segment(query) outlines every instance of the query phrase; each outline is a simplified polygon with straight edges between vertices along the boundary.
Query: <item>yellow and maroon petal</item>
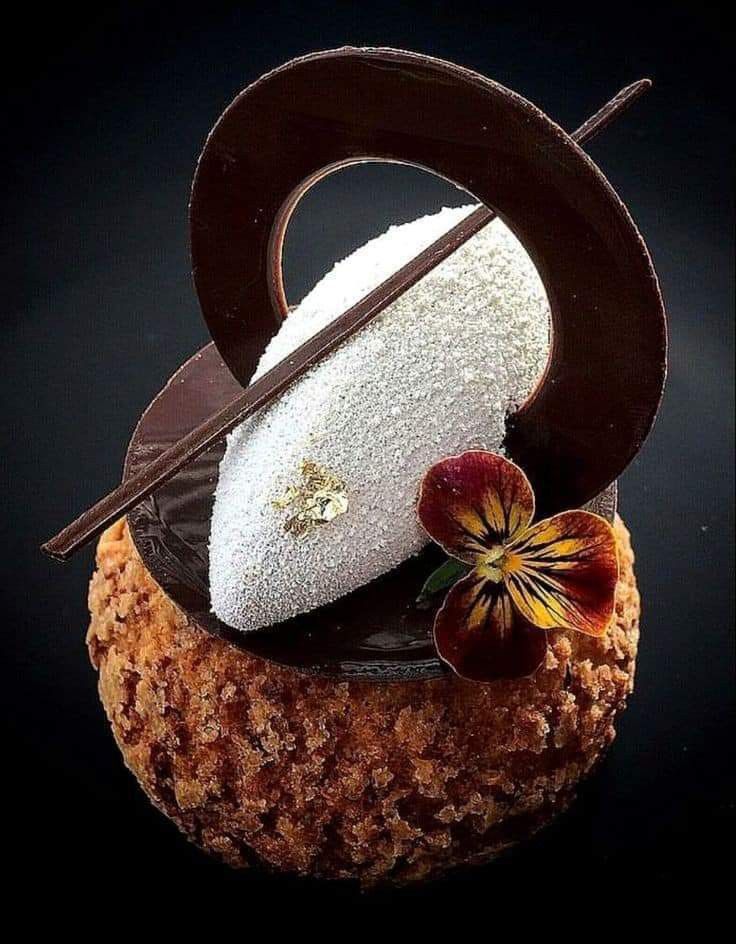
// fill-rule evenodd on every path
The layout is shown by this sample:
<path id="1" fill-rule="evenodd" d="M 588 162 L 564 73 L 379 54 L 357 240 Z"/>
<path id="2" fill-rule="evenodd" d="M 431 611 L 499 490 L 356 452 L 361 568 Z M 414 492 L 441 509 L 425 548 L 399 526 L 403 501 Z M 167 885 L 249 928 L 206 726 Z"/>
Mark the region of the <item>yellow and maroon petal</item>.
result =
<path id="1" fill-rule="evenodd" d="M 460 676 L 470 680 L 484 682 L 529 676 L 538 668 L 545 656 L 547 644 L 546 633 L 531 625 L 516 611 L 503 583 L 492 583 L 473 571 L 450 590 L 435 620 L 434 627 L 435 644 L 439 655 Z"/>
<path id="2" fill-rule="evenodd" d="M 417 510 L 420 522 L 431 538 L 453 556 L 471 562 L 494 547 L 504 544 L 526 528 L 534 515 L 534 497 L 530 483 L 520 468 L 505 458 L 486 451 L 469 451 L 442 460 L 431 467 L 422 480 Z"/>
<path id="3" fill-rule="evenodd" d="M 574 629 L 595 636 L 603 635 L 613 617 L 616 585 L 618 580 L 618 562 L 615 535 L 611 526 L 605 519 L 586 511 L 569 511 L 539 522 L 521 535 L 508 547 L 502 566 L 505 582 L 516 606 L 524 617 L 538 627 Z"/>

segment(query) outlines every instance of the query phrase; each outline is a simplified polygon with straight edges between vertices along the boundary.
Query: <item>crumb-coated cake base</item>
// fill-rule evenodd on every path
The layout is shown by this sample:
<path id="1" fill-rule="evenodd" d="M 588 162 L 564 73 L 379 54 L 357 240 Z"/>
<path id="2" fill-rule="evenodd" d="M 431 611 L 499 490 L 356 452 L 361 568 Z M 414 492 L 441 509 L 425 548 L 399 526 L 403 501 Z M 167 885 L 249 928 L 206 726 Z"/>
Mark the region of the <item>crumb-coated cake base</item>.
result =
<path id="1" fill-rule="evenodd" d="M 484 686 L 449 677 L 430 681 L 391 683 L 334 680 L 303 675 L 248 655 L 190 623 L 158 587 L 138 557 L 122 520 L 101 536 L 89 599 L 92 618 L 87 640 L 93 664 L 98 668 L 100 695 L 125 760 L 153 802 L 197 844 L 233 866 L 262 865 L 305 874 L 359 879 L 366 885 L 380 880 L 407 881 L 435 875 L 454 865 L 486 860 L 539 827 L 570 802 L 575 787 L 614 738 L 614 721 L 633 685 L 640 610 L 628 532 L 619 518 L 615 523 L 621 566 L 614 622 L 601 640 L 561 631 L 551 633 L 546 661 L 533 678 Z"/>

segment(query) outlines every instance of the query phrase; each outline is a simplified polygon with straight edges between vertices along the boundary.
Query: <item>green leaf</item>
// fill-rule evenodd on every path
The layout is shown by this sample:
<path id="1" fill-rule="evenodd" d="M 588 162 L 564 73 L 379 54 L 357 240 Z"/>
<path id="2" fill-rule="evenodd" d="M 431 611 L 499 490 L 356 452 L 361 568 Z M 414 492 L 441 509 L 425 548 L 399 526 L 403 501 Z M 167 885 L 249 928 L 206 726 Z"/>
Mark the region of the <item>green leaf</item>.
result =
<path id="1" fill-rule="evenodd" d="M 416 601 L 417 605 L 421 608 L 428 608 L 431 604 L 433 597 L 439 593 L 448 589 L 471 570 L 470 566 L 453 558 L 449 558 L 434 571 L 425 582 Z"/>

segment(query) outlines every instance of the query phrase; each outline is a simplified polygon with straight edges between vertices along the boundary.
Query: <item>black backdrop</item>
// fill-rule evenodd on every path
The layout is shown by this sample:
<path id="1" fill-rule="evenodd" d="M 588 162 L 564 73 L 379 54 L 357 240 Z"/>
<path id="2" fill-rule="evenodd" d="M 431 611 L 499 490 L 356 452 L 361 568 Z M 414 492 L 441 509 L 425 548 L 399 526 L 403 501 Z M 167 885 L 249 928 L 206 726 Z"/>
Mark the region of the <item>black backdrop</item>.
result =
<path id="1" fill-rule="evenodd" d="M 109 4 L 102 9 L 28 10 L 6 33 L 3 67 L 4 161 L 0 239 L 4 290 L 0 362 L 4 432 L 0 468 L 2 478 L 3 732 L 12 798 L 6 808 L 17 877 L 49 892 L 128 880 L 216 888 L 241 903 L 352 900 L 352 891 L 228 871 L 191 848 L 148 803 L 121 762 L 99 703 L 83 643 L 91 550 L 64 567 L 42 558 L 36 545 L 116 482 L 129 432 L 143 407 L 177 365 L 207 339 L 189 279 L 186 209 L 193 164 L 208 128 L 236 92 L 266 70 L 299 53 L 346 44 L 399 46 L 453 59 L 513 87 L 570 129 L 624 84 L 646 74 L 655 80 L 654 90 L 589 149 L 632 210 L 655 256 L 672 327 L 670 377 L 661 417 L 646 447 L 622 480 L 622 511 L 634 533 L 645 610 L 636 690 L 609 756 L 569 814 L 531 843 L 494 865 L 423 890 L 372 896 L 370 907 L 431 902 L 441 908 L 481 900 L 507 908 L 514 890 L 603 887 L 607 898 L 631 875 L 643 888 L 717 879 L 716 861 L 733 839 L 733 410 L 733 269 L 729 37 L 714 7 L 673 4 L 588 11 L 424 1 L 416 4 L 272 3 L 253 9 L 216 4 Z M 342 174 L 318 188 L 299 211 L 286 250 L 289 295 L 299 298 L 329 264 L 395 219 L 408 219 L 460 198 L 443 183 L 404 168 L 374 168 Z"/>

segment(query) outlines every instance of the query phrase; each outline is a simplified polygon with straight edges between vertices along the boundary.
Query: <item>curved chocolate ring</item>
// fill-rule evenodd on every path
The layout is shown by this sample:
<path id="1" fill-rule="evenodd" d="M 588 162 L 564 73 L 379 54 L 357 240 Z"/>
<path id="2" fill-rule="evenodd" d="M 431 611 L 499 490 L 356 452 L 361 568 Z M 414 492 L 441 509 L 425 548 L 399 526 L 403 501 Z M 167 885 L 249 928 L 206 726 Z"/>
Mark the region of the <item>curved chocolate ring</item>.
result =
<path id="1" fill-rule="evenodd" d="M 666 360 L 666 329 L 661 296 L 648 252 L 624 205 L 599 170 L 571 138 L 533 105 L 496 83 L 456 65 L 410 53 L 384 49 L 342 49 L 297 59 L 265 76 L 240 94 L 223 114 L 207 140 L 195 176 L 191 204 L 192 257 L 195 282 L 204 316 L 223 359 L 242 385 L 248 384 L 261 352 L 286 310 L 281 273 L 281 250 L 287 221 L 301 195 L 319 179 L 341 166 L 366 160 L 395 161 L 428 169 L 460 185 L 498 213 L 521 240 L 540 273 L 549 298 L 553 329 L 551 360 L 536 391 L 511 420 L 505 448 L 532 479 L 541 513 L 582 505 L 606 488 L 632 460 L 652 425 L 662 393 Z"/>

